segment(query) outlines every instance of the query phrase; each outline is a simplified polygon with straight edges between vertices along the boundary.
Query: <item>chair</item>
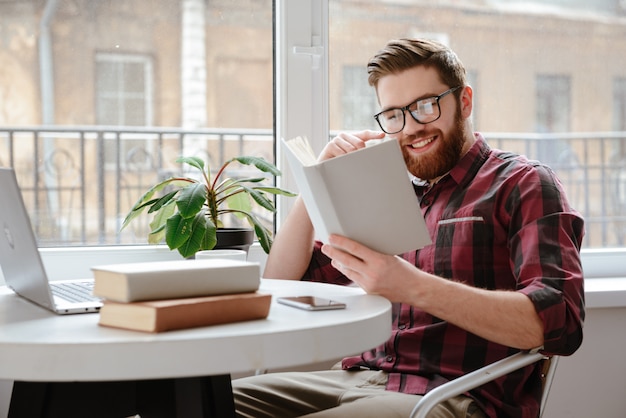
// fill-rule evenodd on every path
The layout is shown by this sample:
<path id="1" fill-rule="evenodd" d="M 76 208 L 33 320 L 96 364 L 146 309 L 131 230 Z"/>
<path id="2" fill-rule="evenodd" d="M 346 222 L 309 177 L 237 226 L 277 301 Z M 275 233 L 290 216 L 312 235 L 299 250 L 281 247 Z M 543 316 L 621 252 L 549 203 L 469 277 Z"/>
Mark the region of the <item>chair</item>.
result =
<path id="1" fill-rule="evenodd" d="M 459 395 L 521 368 L 532 364 L 538 361 L 544 361 L 542 372 L 542 383 L 543 389 L 540 407 L 540 418 L 542 416 L 557 365 L 558 357 L 547 357 L 539 352 L 539 348 L 526 352 L 520 352 L 488 365 L 451 381 L 434 389 L 420 399 L 420 400 L 411 412 L 410 418 L 426 418 L 431 410 L 439 403 Z"/>

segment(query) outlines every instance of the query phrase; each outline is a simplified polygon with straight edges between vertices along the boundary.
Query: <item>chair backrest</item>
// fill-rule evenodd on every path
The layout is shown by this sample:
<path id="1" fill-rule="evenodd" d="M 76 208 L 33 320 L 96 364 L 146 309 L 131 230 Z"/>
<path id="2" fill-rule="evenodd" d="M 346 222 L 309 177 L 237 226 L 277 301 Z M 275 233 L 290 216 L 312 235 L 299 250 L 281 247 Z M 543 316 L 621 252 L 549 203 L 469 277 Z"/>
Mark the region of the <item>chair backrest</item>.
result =
<path id="1" fill-rule="evenodd" d="M 448 382 L 432 390 L 421 398 L 415 406 L 410 415 L 411 418 L 426 418 L 429 412 L 440 402 L 461 394 L 521 368 L 542 361 L 541 373 L 542 387 L 542 394 L 540 406 L 540 418 L 543 414 L 558 361 L 558 357 L 547 357 L 540 353 L 538 348 L 529 352 L 520 352 L 500 360 Z"/>

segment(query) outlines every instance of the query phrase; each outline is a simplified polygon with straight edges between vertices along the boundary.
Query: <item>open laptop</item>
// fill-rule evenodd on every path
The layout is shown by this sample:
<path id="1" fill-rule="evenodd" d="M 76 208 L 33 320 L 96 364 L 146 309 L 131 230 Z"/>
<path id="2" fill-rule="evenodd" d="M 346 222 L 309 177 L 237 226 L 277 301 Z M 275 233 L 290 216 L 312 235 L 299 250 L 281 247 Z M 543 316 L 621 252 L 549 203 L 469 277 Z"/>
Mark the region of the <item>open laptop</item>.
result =
<path id="1" fill-rule="evenodd" d="M 17 181 L 14 170 L 10 168 L 0 168 L 0 227 L 2 231 L 0 235 L 0 263 L 6 284 L 17 294 L 26 299 L 59 314 L 68 314 L 98 312 L 102 304 L 101 300 L 92 295 L 93 279 L 57 281 L 50 282 L 47 277 L 32 228 Z"/>

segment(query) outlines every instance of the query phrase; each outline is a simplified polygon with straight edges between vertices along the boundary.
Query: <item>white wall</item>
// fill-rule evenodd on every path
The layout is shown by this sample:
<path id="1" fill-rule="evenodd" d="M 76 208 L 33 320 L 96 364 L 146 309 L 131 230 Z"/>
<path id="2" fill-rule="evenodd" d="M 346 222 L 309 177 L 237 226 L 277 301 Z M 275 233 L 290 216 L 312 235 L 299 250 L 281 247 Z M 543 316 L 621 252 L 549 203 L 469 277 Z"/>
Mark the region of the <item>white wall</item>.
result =
<path id="1" fill-rule="evenodd" d="M 588 308 L 585 324 L 583 345 L 572 357 L 560 357 L 555 377 L 543 418 L 581 418 L 586 417 L 623 418 L 626 413 L 626 336 L 626 308 Z"/>

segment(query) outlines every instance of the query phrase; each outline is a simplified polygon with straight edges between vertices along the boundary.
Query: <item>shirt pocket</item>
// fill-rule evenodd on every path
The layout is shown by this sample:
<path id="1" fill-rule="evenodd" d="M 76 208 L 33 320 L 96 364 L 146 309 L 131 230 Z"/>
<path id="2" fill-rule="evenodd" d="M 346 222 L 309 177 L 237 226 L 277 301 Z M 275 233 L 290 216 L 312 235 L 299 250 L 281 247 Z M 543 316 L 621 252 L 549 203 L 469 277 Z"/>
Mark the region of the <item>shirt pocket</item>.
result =
<path id="1" fill-rule="evenodd" d="M 438 220 L 436 243 L 435 266 L 435 274 L 448 278 L 462 281 L 468 284 L 483 288 L 494 288 L 497 276 L 510 277 L 510 270 L 508 248 L 505 232 L 482 216 L 464 216 Z"/>
<path id="2" fill-rule="evenodd" d="M 483 240 L 487 236 L 491 234 L 483 216 L 463 216 L 438 220 L 437 227 L 436 248 L 450 248 L 458 246 L 465 247 L 474 247 Z"/>

